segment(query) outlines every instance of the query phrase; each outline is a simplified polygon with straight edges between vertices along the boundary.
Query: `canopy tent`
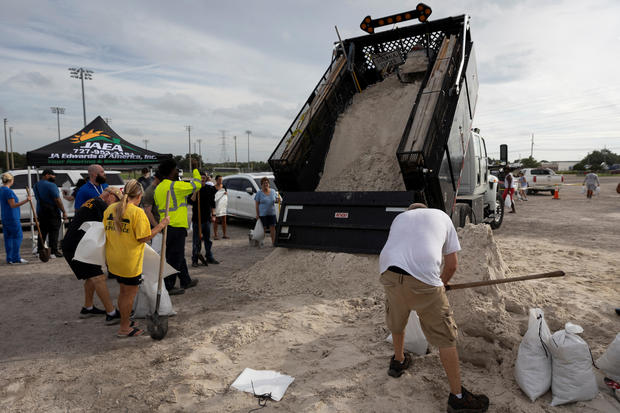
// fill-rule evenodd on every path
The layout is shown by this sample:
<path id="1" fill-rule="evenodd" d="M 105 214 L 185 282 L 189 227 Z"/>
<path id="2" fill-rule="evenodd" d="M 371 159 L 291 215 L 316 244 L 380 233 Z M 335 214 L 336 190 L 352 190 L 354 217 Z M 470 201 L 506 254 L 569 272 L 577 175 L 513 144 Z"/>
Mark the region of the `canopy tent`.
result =
<path id="1" fill-rule="evenodd" d="M 113 166 L 117 168 L 123 168 L 158 164 L 164 160 L 172 158 L 172 154 L 162 154 L 145 149 L 132 144 L 120 137 L 99 115 L 79 132 L 61 140 L 27 152 L 27 165 L 36 167 L 45 166 L 63 167 L 82 166 L 93 164 L 99 164 L 105 167 Z"/>

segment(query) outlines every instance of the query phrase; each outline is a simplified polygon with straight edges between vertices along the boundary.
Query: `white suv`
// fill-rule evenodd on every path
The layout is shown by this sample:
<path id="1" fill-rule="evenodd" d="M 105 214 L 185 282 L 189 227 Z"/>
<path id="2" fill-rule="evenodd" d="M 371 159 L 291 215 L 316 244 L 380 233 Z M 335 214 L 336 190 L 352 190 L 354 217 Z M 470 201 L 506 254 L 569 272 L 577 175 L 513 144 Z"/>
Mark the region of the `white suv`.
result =
<path id="1" fill-rule="evenodd" d="M 67 181 L 72 192 L 79 178 L 83 178 L 88 181 L 88 174 L 86 170 L 67 170 L 53 169 L 56 175 L 55 182 L 59 189 L 65 209 L 69 218 L 74 216 L 74 201 L 68 201 L 62 197 L 62 187 Z M 14 177 L 14 183 L 11 188 L 15 193 L 20 201 L 26 198 L 26 188 L 28 185 L 28 170 L 21 170 L 9 171 Z M 119 171 L 106 171 L 106 182 L 111 186 L 123 189 L 124 183 Z M 30 221 L 31 212 L 29 202 L 20 207 L 21 221 Z M 31 170 L 31 185 L 34 186 L 39 179 L 37 173 L 40 175 L 42 170 L 37 171 Z M 36 200 L 33 193 L 33 202 L 36 208 Z"/>
<path id="2" fill-rule="evenodd" d="M 228 194 L 227 215 L 239 218 L 248 219 L 256 219 L 256 205 L 254 199 L 255 195 L 260 189 L 260 182 L 263 177 L 269 178 L 271 188 L 278 191 L 274 181 L 274 175 L 268 171 L 261 173 L 249 173 L 230 175 L 223 178 L 223 183 L 227 190 Z"/>

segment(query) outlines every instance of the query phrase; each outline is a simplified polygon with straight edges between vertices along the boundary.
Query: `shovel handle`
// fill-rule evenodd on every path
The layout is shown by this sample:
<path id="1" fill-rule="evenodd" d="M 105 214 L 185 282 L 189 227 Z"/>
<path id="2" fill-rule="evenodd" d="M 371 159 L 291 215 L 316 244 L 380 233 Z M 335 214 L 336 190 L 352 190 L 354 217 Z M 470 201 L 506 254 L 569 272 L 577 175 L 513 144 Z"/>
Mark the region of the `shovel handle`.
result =
<path id="1" fill-rule="evenodd" d="M 493 285 L 521 281 L 537 279 L 544 278 L 561 277 L 566 274 L 562 271 L 554 271 L 545 273 L 516 277 L 501 279 L 481 281 L 457 284 L 451 284 L 445 285 L 446 291 L 460 289 L 470 288 Z"/>
<path id="2" fill-rule="evenodd" d="M 157 295 L 155 313 L 158 313 L 162 289 L 163 273 L 165 262 L 166 242 L 168 225 L 166 225 L 163 230 L 162 243 L 160 251 L 160 260 L 158 280 Z M 167 194 L 165 210 L 165 218 L 169 217 L 170 192 L 168 189 Z"/>
<path id="3" fill-rule="evenodd" d="M 41 232 L 35 208 L 31 199 L 29 199 L 29 204 L 31 208 L 32 213 L 38 233 L 39 239 L 41 239 L 42 244 L 44 245 L 44 241 L 42 238 Z M 29 187 L 26 187 L 27 196 L 31 197 L 30 189 Z"/>

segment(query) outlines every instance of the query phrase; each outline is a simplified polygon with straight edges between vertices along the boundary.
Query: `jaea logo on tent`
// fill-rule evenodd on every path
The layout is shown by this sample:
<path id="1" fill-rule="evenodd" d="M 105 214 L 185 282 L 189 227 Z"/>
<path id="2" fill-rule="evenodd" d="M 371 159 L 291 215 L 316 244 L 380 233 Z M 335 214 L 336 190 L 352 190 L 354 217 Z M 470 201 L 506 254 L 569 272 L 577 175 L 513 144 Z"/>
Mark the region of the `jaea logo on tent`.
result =
<path id="1" fill-rule="evenodd" d="M 116 138 L 112 138 L 101 131 L 95 131 L 92 129 L 88 132 L 81 131 L 81 134 L 77 134 L 71 138 L 71 142 L 75 144 L 86 142 L 81 148 L 86 149 L 91 149 L 123 152 L 123 148 L 131 150 L 135 150 L 135 149 L 120 143 L 120 139 Z M 95 141 L 102 141 L 107 143 L 101 144 Z"/>

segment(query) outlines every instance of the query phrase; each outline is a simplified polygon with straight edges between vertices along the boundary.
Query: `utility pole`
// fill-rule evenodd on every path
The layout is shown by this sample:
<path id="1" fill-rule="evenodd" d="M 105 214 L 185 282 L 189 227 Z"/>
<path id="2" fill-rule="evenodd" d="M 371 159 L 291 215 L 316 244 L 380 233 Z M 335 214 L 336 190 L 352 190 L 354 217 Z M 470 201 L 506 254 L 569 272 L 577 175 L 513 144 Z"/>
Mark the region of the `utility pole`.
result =
<path id="1" fill-rule="evenodd" d="M 12 135 L 13 127 L 9 127 L 9 138 L 10 142 L 11 160 L 11 169 L 13 170 L 15 169 L 14 160 L 14 155 L 12 143 Z"/>
<path id="2" fill-rule="evenodd" d="M 199 158 L 200 167 L 202 170 L 203 162 L 201 151 L 201 147 L 202 139 L 197 139 L 198 145 L 199 152 L 198 150 Z"/>
<path id="3" fill-rule="evenodd" d="M 222 141 L 221 146 L 221 156 L 222 162 L 227 162 L 227 157 L 226 138 L 226 131 L 224 130 L 220 130 L 221 134 L 222 132 L 222 138 L 221 136 Z"/>
<path id="4" fill-rule="evenodd" d="M 84 80 L 92 80 L 92 75 L 93 71 L 84 69 L 85 68 L 69 68 L 70 74 L 72 78 L 80 79 L 81 81 L 82 92 L 83 110 L 84 126 L 86 126 L 85 100 L 84 87 Z"/>
<path id="5" fill-rule="evenodd" d="M 235 156 L 235 168 L 237 168 L 237 138 L 238 137 L 234 136 L 234 140 Z"/>
<path id="6" fill-rule="evenodd" d="M 534 159 L 533 158 L 533 153 L 534 139 L 534 135 L 532 132 L 531 137 L 531 149 L 530 158 Z"/>
<path id="7" fill-rule="evenodd" d="M 244 132 L 248 135 L 247 148 L 248 167 L 248 172 L 252 171 L 251 170 L 250 159 L 250 134 L 252 133 L 251 130 L 246 130 L 246 132 Z"/>
<path id="8" fill-rule="evenodd" d="M 5 153 L 6 159 L 5 170 L 8 171 L 9 169 L 9 156 L 8 149 L 7 130 L 7 123 L 8 121 L 5 117 L 4 119 L 4 127 L 5 147 Z"/>
<path id="9" fill-rule="evenodd" d="M 65 113 L 65 108 L 59 107 L 51 107 L 51 112 L 57 114 L 57 118 L 58 134 L 58 140 L 60 140 L 61 139 L 60 130 L 59 115 Z"/>
<path id="10" fill-rule="evenodd" d="M 144 144 L 145 149 L 148 149 L 148 145 L 147 147 L 149 140 L 145 138 L 141 140 L 145 143 Z"/>
<path id="11" fill-rule="evenodd" d="M 188 133 L 188 170 L 190 174 L 190 179 L 191 177 L 191 172 L 192 174 L 191 165 L 191 132 L 192 126 L 187 124 L 186 129 Z"/>

